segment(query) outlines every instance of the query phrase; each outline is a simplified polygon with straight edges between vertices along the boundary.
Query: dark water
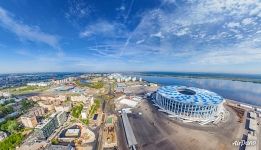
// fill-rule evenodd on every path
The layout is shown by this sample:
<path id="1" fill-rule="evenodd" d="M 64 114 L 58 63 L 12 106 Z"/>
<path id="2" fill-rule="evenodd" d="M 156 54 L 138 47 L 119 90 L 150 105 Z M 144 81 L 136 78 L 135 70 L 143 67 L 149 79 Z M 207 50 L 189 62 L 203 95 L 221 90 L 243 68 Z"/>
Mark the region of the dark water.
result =
<path id="1" fill-rule="evenodd" d="M 237 101 L 255 105 L 261 106 L 261 84 L 249 82 L 234 81 L 230 80 L 214 79 L 199 79 L 191 78 L 171 77 L 147 76 L 141 75 L 140 77 L 149 82 L 157 83 L 163 85 L 181 85 L 190 86 L 207 89 L 217 93 L 224 97 L 224 98 L 231 99 Z"/>

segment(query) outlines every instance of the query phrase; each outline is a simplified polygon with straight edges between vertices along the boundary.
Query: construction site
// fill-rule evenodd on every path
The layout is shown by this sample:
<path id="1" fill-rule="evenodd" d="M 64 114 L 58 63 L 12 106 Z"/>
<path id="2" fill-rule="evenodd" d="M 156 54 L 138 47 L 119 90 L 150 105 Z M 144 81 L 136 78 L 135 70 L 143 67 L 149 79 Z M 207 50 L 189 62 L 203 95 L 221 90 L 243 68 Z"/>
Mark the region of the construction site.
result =
<path id="1" fill-rule="evenodd" d="M 117 137 L 115 128 L 116 116 L 112 115 L 108 115 L 110 116 L 107 116 L 104 129 L 103 134 L 103 142 L 104 140 L 103 147 L 105 149 L 109 149 L 117 147 Z"/>

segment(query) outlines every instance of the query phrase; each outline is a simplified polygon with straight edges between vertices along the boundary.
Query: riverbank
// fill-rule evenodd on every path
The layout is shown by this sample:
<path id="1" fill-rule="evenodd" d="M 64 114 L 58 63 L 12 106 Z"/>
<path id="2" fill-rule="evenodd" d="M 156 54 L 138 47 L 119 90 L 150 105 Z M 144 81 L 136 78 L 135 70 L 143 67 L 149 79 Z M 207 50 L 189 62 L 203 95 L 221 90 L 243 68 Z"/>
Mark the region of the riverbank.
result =
<path id="1" fill-rule="evenodd" d="M 214 92 L 220 95 L 226 99 L 232 99 L 238 102 L 244 103 L 257 106 L 261 106 L 261 100 L 260 102 L 261 92 L 261 84 L 257 84 L 248 82 L 234 81 L 230 80 L 212 79 L 194 79 L 170 77 L 150 76 L 137 76 L 140 77 L 145 81 L 158 84 L 162 86 L 167 85 L 177 85 L 201 88 L 209 90 Z"/>

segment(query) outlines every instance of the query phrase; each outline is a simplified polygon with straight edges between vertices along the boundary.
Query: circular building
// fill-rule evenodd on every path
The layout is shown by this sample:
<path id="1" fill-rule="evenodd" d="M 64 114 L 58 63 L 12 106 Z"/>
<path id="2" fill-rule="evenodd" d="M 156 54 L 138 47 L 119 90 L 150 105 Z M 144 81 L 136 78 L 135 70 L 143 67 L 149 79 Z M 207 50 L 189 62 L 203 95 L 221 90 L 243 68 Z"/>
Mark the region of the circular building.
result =
<path id="1" fill-rule="evenodd" d="M 171 116 L 179 118 L 183 120 L 198 121 L 213 121 L 218 117 L 220 113 L 223 109 L 223 105 L 224 99 L 216 93 L 206 90 L 193 87 L 179 86 L 164 86 L 160 88 L 152 95 L 153 101 L 160 109 L 160 111 L 163 111 L 167 113 Z"/>

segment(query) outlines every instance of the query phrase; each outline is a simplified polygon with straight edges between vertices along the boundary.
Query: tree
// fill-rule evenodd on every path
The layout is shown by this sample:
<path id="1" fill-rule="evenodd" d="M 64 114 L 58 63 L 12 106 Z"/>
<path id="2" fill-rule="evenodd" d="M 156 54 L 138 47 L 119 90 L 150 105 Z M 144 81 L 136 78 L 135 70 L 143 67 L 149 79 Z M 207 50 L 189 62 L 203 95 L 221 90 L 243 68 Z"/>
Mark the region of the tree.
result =
<path id="1" fill-rule="evenodd" d="M 79 116 L 83 108 L 83 106 L 81 103 L 80 105 L 74 106 L 72 109 L 72 116 L 76 118 L 79 118 Z"/>
<path id="2" fill-rule="evenodd" d="M 2 141 L 0 143 L 0 150 L 6 150 L 15 149 L 17 145 L 21 144 L 21 143 L 23 139 L 23 135 L 20 133 L 17 133 L 13 134 L 8 137 Z"/>
<path id="3" fill-rule="evenodd" d="M 22 104 L 22 110 L 26 110 L 34 106 L 34 103 L 33 102 L 26 99 L 27 100 L 23 100 L 21 104 Z"/>
<path id="4" fill-rule="evenodd" d="M 89 120 L 87 119 L 81 119 L 82 123 L 85 123 L 83 124 L 88 125 L 89 124 Z"/>
<path id="5" fill-rule="evenodd" d="M 104 85 L 105 84 L 101 81 L 97 81 L 99 82 L 96 82 L 89 84 L 89 87 L 93 88 L 98 89 L 102 88 Z"/>
<path id="6" fill-rule="evenodd" d="M 6 123 L 2 124 L 0 128 L 2 128 L 0 129 L 6 131 L 10 133 L 14 133 L 18 131 L 19 131 L 20 127 L 19 129 L 19 125 L 16 120 L 8 120 Z"/>
<path id="7" fill-rule="evenodd" d="M 11 106 L 6 106 L 0 105 L 0 117 L 2 117 L 10 113 L 14 112 L 13 107 Z"/>
<path id="8" fill-rule="evenodd" d="M 51 140 L 51 142 L 53 145 L 57 145 L 59 142 L 57 138 L 55 138 Z"/>

